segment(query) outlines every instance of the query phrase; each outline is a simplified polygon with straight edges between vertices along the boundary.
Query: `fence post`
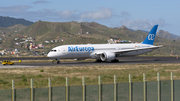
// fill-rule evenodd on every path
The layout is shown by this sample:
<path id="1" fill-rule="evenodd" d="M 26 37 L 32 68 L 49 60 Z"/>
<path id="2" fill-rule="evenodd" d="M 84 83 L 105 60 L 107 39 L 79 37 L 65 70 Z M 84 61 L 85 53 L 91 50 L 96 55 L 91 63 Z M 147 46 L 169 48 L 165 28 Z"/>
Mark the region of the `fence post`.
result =
<path id="1" fill-rule="evenodd" d="M 83 98 L 83 101 L 85 101 L 85 79 L 83 75 L 82 80 L 82 91 L 83 89 L 82 93 L 83 91 L 83 96 L 82 94 Z"/>
<path id="2" fill-rule="evenodd" d="M 99 90 L 99 101 L 101 101 L 101 76 L 98 77 Z"/>
<path id="3" fill-rule="evenodd" d="M 131 101 L 131 93 L 132 95 L 131 88 L 132 90 L 131 85 L 131 74 L 129 74 L 129 101 Z"/>
<path id="4" fill-rule="evenodd" d="M 158 71 L 157 76 L 158 88 L 158 101 L 160 101 L 160 75 Z"/>
<path id="5" fill-rule="evenodd" d="M 68 77 L 66 77 L 66 101 L 69 101 L 68 97 L 69 99 L 68 89 L 69 91 L 68 86 Z"/>
<path id="6" fill-rule="evenodd" d="M 31 90 L 31 101 L 34 101 L 34 97 L 33 84 L 33 79 L 31 79 L 31 88 L 30 86 Z"/>
<path id="7" fill-rule="evenodd" d="M 15 101 L 15 90 L 14 87 L 15 89 L 14 84 L 14 80 L 12 80 L 12 101 Z"/>
<path id="8" fill-rule="evenodd" d="M 143 73 L 143 78 L 144 88 L 143 86 L 144 92 L 143 93 L 144 97 L 144 101 L 146 101 L 146 75 L 147 74 Z"/>
<path id="9" fill-rule="evenodd" d="M 171 101 L 173 101 L 174 94 L 173 91 L 174 93 L 173 88 L 174 90 L 173 81 L 174 81 L 173 78 L 173 72 L 171 72 Z"/>
<path id="10" fill-rule="evenodd" d="M 51 78 L 48 78 L 48 82 L 49 92 L 49 101 L 51 101 L 52 97 L 51 90 Z"/>
<path id="11" fill-rule="evenodd" d="M 116 85 L 116 75 L 114 75 L 114 101 L 118 100 L 117 99 L 117 95 L 116 97 L 117 94 Z"/>

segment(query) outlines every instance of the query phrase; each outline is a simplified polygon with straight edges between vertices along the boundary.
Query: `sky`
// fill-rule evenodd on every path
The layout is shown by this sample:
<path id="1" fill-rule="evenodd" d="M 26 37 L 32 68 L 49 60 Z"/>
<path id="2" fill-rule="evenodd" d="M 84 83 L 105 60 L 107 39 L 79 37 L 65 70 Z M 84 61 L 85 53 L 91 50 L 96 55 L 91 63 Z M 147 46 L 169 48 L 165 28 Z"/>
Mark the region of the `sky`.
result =
<path id="1" fill-rule="evenodd" d="M 150 31 L 153 26 L 157 24 L 159 25 L 158 30 L 164 30 L 176 35 L 180 35 L 179 29 L 180 27 L 180 0 L 124 0 L 3 0 L 0 4 L 0 16 L 7 16 L 17 18 L 23 18 L 23 19 L 35 22 L 41 20 L 41 21 L 58 22 L 67 22 L 71 21 L 84 22 L 95 22 L 99 23 L 108 27 L 120 27 L 123 25 L 130 29 L 137 30 L 141 30 Z"/>

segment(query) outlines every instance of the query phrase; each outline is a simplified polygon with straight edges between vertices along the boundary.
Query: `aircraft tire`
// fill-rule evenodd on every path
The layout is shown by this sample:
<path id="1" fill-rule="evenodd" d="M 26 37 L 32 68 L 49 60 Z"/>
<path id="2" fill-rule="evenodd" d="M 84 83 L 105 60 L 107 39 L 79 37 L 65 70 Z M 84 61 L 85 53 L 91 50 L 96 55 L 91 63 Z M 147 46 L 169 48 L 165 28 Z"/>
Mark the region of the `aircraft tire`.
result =
<path id="1" fill-rule="evenodd" d="M 59 62 L 61 61 L 57 61 L 57 64 L 61 63 Z"/>
<path id="2" fill-rule="evenodd" d="M 100 59 L 98 59 L 94 62 L 104 62 Z"/>
<path id="3" fill-rule="evenodd" d="M 119 60 L 117 59 L 113 59 L 115 60 L 111 60 L 111 62 L 119 62 Z"/>

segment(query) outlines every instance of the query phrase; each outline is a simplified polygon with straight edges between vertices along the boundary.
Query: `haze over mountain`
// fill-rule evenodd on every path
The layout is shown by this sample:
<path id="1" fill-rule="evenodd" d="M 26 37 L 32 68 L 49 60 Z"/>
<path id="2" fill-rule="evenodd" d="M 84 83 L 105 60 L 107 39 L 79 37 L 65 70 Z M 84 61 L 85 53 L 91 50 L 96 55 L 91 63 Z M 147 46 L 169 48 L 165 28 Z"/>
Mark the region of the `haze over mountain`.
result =
<path id="1" fill-rule="evenodd" d="M 169 39 L 180 40 L 180 36 L 167 32 L 169 31 L 159 30 L 156 35 L 160 37 L 165 39 Z M 147 33 L 149 33 L 149 31 L 141 30 L 140 31 Z M 130 29 L 128 30 L 134 31 L 136 30 Z"/>
<path id="2" fill-rule="evenodd" d="M 157 36 L 161 37 L 162 38 L 169 39 L 173 39 L 173 38 L 169 32 L 167 31 L 160 30 L 157 32 Z"/>
<path id="3" fill-rule="evenodd" d="M 28 21 L 23 19 L 19 19 L 10 17 L 6 17 L 0 16 L 0 27 L 9 27 L 17 24 L 21 24 L 25 26 L 28 26 L 34 23 L 35 22 Z"/>
<path id="4" fill-rule="evenodd" d="M 169 33 L 168 31 L 160 30 L 157 32 L 157 36 L 158 36 L 162 38 L 167 39 L 180 40 L 180 36 L 173 34 Z"/>

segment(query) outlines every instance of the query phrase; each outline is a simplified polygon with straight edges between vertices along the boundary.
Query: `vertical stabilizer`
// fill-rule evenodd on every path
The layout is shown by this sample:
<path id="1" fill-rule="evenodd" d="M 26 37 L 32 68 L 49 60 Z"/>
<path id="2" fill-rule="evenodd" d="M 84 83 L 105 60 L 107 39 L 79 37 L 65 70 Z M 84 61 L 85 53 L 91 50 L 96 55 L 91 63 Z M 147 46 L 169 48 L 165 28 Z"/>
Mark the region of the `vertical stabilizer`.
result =
<path id="1" fill-rule="evenodd" d="M 153 45 L 155 39 L 156 33 L 158 26 L 159 25 L 154 25 L 154 26 L 149 33 L 146 38 L 142 43 L 143 44 L 148 44 Z"/>

